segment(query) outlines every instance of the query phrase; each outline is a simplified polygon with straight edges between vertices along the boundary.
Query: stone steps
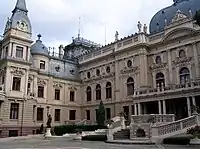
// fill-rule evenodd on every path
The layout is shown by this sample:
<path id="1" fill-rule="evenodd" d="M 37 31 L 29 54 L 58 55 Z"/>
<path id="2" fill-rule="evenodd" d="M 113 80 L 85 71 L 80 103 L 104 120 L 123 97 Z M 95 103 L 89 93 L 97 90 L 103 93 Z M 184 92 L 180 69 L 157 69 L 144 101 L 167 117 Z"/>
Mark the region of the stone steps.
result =
<path id="1" fill-rule="evenodd" d="M 121 140 L 126 139 L 130 139 L 130 130 L 128 129 L 124 129 L 120 131 L 119 131 L 115 133 L 114 132 L 113 138 L 114 136 L 114 140 Z"/>

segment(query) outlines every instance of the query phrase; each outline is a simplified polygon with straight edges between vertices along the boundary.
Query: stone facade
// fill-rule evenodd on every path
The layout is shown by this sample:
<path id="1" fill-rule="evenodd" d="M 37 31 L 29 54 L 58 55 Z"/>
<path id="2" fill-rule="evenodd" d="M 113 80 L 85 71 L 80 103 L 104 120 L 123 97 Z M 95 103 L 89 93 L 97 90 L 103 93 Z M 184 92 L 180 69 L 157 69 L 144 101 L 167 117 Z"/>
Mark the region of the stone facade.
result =
<path id="1" fill-rule="evenodd" d="M 31 28 L 28 27 L 29 23 L 25 24 L 26 28 L 13 27 L 9 28 L 9 23 L 13 21 L 13 17 L 8 21 L 4 34 L 0 40 L 1 57 L 0 72 L 1 93 L 0 104 L 0 125 L 1 129 L 0 137 L 7 136 L 23 135 L 35 132 L 42 124 L 46 125 L 47 118 L 46 114 L 50 113 L 53 117 L 52 126 L 79 122 L 86 119 L 89 122 L 96 122 L 96 111 L 101 100 L 104 102 L 106 110 L 106 118 L 109 119 L 117 115 L 121 112 L 125 112 L 128 120 L 131 115 L 152 114 L 175 114 L 177 120 L 191 115 L 190 105 L 196 105 L 200 106 L 200 64 L 199 60 L 200 52 L 200 27 L 195 24 L 194 20 L 186 16 L 181 17 L 179 10 L 170 25 L 166 26 L 164 31 L 159 32 L 155 34 L 146 34 L 146 27 L 143 33 L 139 24 L 139 33 L 120 39 L 116 38 L 114 43 L 101 47 L 97 46 L 94 50 L 86 50 L 80 55 L 80 49 L 77 53 L 74 48 L 64 49 L 64 58 L 62 52 L 63 50 L 61 45 L 58 56 L 56 53 L 45 53 L 45 47 L 42 43 L 39 35 L 35 48 L 42 46 L 41 49 L 33 49 Z M 21 11 L 27 12 L 17 7 L 15 7 Z M 84 43 L 92 44 L 85 40 Z M 83 39 L 78 41 L 83 43 Z"/>

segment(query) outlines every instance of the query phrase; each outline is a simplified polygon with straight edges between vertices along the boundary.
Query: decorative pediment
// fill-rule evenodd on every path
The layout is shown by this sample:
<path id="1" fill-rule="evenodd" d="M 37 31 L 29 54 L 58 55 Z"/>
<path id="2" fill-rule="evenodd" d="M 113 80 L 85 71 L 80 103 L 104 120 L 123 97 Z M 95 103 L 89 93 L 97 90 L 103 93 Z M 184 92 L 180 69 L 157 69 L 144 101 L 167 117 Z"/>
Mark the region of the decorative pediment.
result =
<path id="1" fill-rule="evenodd" d="M 190 62 L 192 61 L 192 57 L 185 57 L 181 58 L 177 57 L 173 62 L 174 65 L 178 65 Z"/>
<path id="2" fill-rule="evenodd" d="M 163 38 L 162 40 L 163 42 L 169 40 L 167 41 L 171 40 L 174 40 L 181 37 L 185 37 L 190 35 L 191 34 L 195 33 L 195 30 L 191 28 L 183 27 L 185 28 L 177 28 L 173 30 L 169 31 L 171 32 L 166 33 L 166 34 Z"/>
<path id="3" fill-rule="evenodd" d="M 161 69 L 165 69 L 167 65 L 167 63 L 163 63 L 159 64 L 153 63 L 150 67 L 151 70 L 155 70 L 156 71 Z"/>
<path id="4" fill-rule="evenodd" d="M 23 69 L 19 68 L 12 68 L 11 73 L 14 75 L 19 76 L 23 76 L 25 73 Z"/>
<path id="5" fill-rule="evenodd" d="M 181 21 L 188 18 L 186 15 L 179 10 L 176 12 L 176 14 L 172 20 L 172 23 L 176 22 Z"/>
<path id="6" fill-rule="evenodd" d="M 130 67 L 123 67 L 125 68 L 121 70 L 122 75 L 123 74 L 128 73 L 135 72 L 140 69 L 139 68 L 138 66 L 132 66 Z"/>
<path id="7" fill-rule="evenodd" d="M 71 86 L 67 88 L 70 90 L 77 91 L 77 88 L 75 86 Z"/>
<path id="8" fill-rule="evenodd" d="M 47 84 L 46 80 L 38 78 L 37 84 L 43 86 L 45 86 Z"/>
<path id="9" fill-rule="evenodd" d="M 53 85 L 54 88 L 59 88 L 59 89 L 63 87 L 61 83 L 58 82 L 54 82 Z"/>

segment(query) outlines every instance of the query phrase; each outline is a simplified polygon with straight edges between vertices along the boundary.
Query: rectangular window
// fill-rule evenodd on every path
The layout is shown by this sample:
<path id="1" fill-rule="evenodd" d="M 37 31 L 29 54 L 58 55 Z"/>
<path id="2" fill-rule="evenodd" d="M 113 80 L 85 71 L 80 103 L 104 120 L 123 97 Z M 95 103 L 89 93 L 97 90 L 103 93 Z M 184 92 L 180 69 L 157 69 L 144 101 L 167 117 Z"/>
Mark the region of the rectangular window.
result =
<path id="1" fill-rule="evenodd" d="M 18 119 L 19 109 L 19 104 L 17 103 L 11 103 L 10 112 L 10 119 L 17 120 Z"/>
<path id="2" fill-rule="evenodd" d="M 16 57 L 19 58 L 23 58 L 23 47 L 17 46 L 16 49 Z"/>
<path id="3" fill-rule="evenodd" d="M 107 120 L 111 119 L 111 109 L 110 108 L 106 108 L 106 116 Z"/>
<path id="4" fill-rule="evenodd" d="M 43 121 L 43 113 L 44 109 L 42 108 L 37 108 L 37 121 Z"/>
<path id="5" fill-rule="evenodd" d="M 19 91 L 20 91 L 21 78 L 17 77 L 13 77 L 13 79 L 12 90 Z"/>
<path id="6" fill-rule="evenodd" d="M 35 117 L 36 105 L 33 105 L 33 118 L 32 116 L 33 121 L 35 121 Z"/>
<path id="7" fill-rule="evenodd" d="M 45 69 L 45 61 L 40 60 L 40 69 L 46 70 Z"/>
<path id="8" fill-rule="evenodd" d="M 30 89 L 31 83 L 29 81 L 27 88 L 27 93 L 30 93 Z"/>
<path id="9" fill-rule="evenodd" d="M 86 110 L 86 119 L 89 120 L 90 120 L 90 110 Z"/>
<path id="10" fill-rule="evenodd" d="M 5 57 L 9 56 L 8 55 L 8 47 L 6 47 L 5 53 Z"/>
<path id="11" fill-rule="evenodd" d="M 38 97 L 40 98 L 44 98 L 44 87 L 42 86 L 38 86 Z"/>
<path id="12" fill-rule="evenodd" d="M 74 102 L 75 100 L 74 101 L 75 93 L 74 91 L 70 91 L 70 102 Z"/>
<path id="13" fill-rule="evenodd" d="M 56 122 L 60 122 L 60 109 L 55 109 L 55 120 Z"/>
<path id="14" fill-rule="evenodd" d="M 59 89 L 55 89 L 55 100 L 60 100 L 60 90 Z"/>
<path id="15" fill-rule="evenodd" d="M 76 110 L 70 110 L 69 120 L 76 120 Z"/>

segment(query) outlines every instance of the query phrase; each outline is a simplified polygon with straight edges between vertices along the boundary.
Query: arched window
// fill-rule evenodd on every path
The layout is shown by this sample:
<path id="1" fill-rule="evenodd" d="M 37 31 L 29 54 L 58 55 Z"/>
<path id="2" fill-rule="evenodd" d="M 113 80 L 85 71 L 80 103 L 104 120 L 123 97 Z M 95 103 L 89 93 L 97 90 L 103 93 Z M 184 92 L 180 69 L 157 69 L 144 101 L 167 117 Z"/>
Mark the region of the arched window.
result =
<path id="1" fill-rule="evenodd" d="M 106 87 L 106 99 L 112 98 L 112 86 L 110 82 L 107 82 Z"/>
<path id="2" fill-rule="evenodd" d="M 164 74 L 162 73 L 157 73 L 156 76 L 156 85 L 160 87 L 162 87 L 162 84 L 165 85 L 165 81 Z"/>
<path id="3" fill-rule="evenodd" d="M 156 64 L 161 64 L 162 62 L 161 57 L 159 56 L 157 56 L 155 60 Z"/>
<path id="4" fill-rule="evenodd" d="M 180 76 L 180 84 L 185 84 L 189 82 L 190 80 L 190 72 L 188 68 L 184 67 L 185 68 L 180 69 L 180 74 L 179 72 Z"/>
<path id="5" fill-rule="evenodd" d="M 127 95 L 130 96 L 128 95 L 133 95 L 134 93 L 134 80 L 131 76 L 129 79 L 128 77 L 127 84 Z"/>
<path id="6" fill-rule="evenodd" d="M 179 53 L 179 57 L 182 58 L 186 57 L 186 55 L 184 50 L 180 50 Z"/>
<path id="7" fill-rule="evenodd" d="M 98 84 L 96 87 L 96 100 L 101 100 L 101 86 Z"/>
<path id="8" fill-rule="evenodd" d="M 92 90 L 90 86 L 88 86 L 86 92 L 87 97 L 87 101 L 91 101 L 92 95 Z"/>

